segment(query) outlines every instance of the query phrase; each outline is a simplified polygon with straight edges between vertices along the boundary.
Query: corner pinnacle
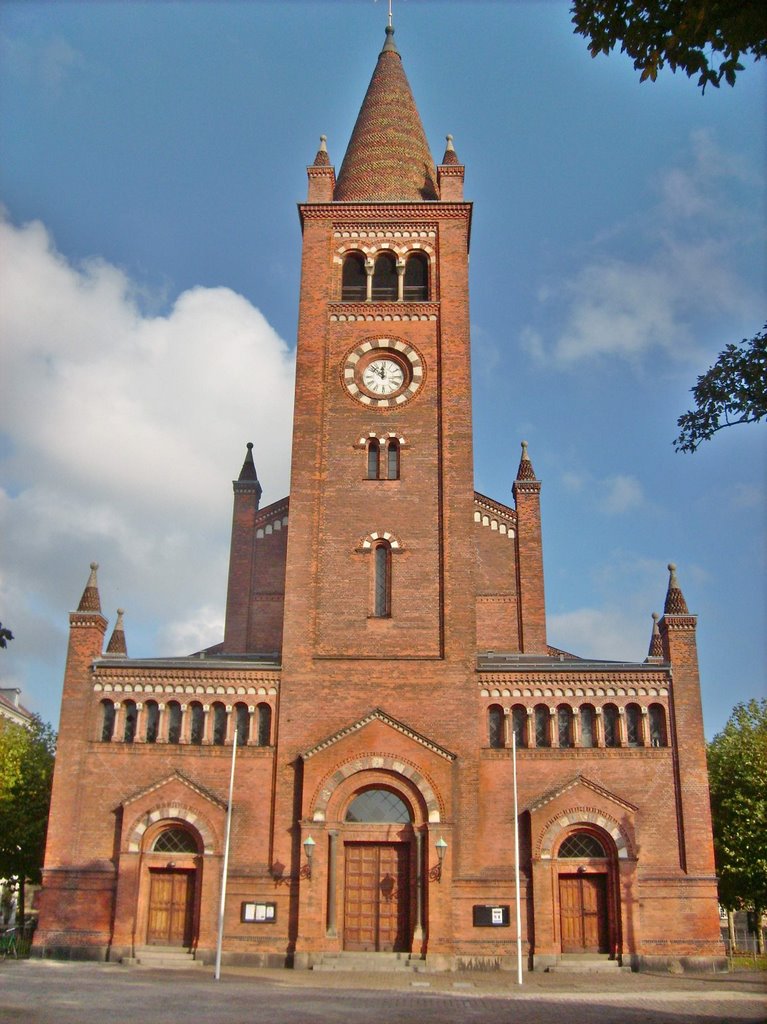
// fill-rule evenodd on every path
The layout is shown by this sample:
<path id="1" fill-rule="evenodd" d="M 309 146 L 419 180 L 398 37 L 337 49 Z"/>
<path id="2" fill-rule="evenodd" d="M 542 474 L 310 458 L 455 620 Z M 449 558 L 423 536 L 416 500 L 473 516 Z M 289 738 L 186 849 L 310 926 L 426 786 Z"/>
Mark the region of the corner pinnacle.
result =
<path id="1" fill-rule="evenodd" d="M 98 588 L 97 575 L 98 563 L 92 562 L 90 565 L 90 573 L 88 581 L 82 595 L 77 611 L 82 612 L 101 612 L 100 598 Z"/>
<path id="2" fill-rule="evenodd" d="M 676 576 L 676 565 L 673 563 L 668 563 L 668 569 L 670 574 L 668 588 L 664 608 L 664 614 L 679 615 L 688 615 L 689 613 L 687 605 Z"/>

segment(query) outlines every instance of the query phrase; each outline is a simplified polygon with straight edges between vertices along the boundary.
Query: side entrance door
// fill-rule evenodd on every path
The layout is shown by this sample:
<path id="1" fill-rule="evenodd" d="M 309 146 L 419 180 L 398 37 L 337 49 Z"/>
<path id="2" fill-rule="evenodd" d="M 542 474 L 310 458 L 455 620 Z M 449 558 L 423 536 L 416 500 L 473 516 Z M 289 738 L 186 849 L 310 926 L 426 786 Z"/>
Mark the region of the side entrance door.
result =
<path id="1" fill-rule="evenodd" d="M 609 952 L 609 928 L 606 874 L 583 874 L 579 875 L 559 875 L 559 884 L 562 952 Z"/>
<path id="2" fill-rule="evenodd" d="M 150 870 L 150 890 L 147 935 L 147 945 L 190 946 L 192 941 L 192 926 L 195 871 L 164 870 Z"/>
<path id="3" fill-rule="evenodd" d="M 386 951 L 410 951 L 409 922 L 409 846 L 404 843 L 360 843 L 345 844 L 345 892 L 344 949 L 369 952 Z"/>

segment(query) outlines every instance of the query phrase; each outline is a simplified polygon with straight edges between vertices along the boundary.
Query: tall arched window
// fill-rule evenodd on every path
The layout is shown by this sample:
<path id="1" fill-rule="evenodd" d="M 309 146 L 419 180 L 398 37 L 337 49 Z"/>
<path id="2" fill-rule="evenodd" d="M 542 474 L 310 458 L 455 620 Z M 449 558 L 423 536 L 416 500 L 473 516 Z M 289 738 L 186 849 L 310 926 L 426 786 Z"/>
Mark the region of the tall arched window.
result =
<path id="1" fill-rule="evenodd" d="M 652 704 L 649 709 L 649 718 L 650 742 L 652 747 L 664 747 L 668 745 L 665 710 L 661 704 Z"/>
<path id="2" fill-rule="evenodd" d="M 243 746 L 247 744 L 249 739 L 249 735 L 250 717 L 247 705 L 239 702 L 236 706 L 236 720 L 237 740 L 238 746 Z"/>
<path id="3" fill-rule="evenodd" d="M 178 744 L 181 740 L 181 736 L 182 716 L 181 707 L 178 701 L 170 701 L 167 706 L 168 718 L 168 743 L 173 744 Z"/>
<path id="4" fill-rule="evenodd" d="M 535 722 L 535 735 L 537 747 L 549 747 L 551 744 L 550 729 L 550 715 L 549 708 L 544 705 L 537 705 L 534 712 Z"/>
<path id="5" fill-rule="evenodd" d="M 397 439 L 390 439 L 387 444 L 387 477 L 390 481 L 399 479 L 400 471 L 400 447 Z"/>
<path id="6" fill-rule="evenodd" d="M 373 551 L 374 559 L 374 617 L 389 617 L 391 613 L 391 548 L 387 541 L 377 543 Z"/>
<path id="7" fill-rule="evenodd" d="M 383 301 L 398 300 L 398 280 L 395 257 L 387 251 L 378 255 L 375 262 L 372 285 L 372 297 L 374 301 Z"/>
<path id="8" fill-rule="evenodd" d="M 190 742 L 195 745 L 202 744 L 204 736 L 205 715 L 203 705 L 198 702 L 193 702 L 190 706 L 191 714 Z"/>
<path id="9" fill-rule="evenodd" d="M 261 747 L 266 747 L 271 745 L 271 729 L 272 713 L 270 705 L 266 703 L 260 703 L 257 708 L 257 745 Z"/>
<path id="10" fill-rule="evenodd" d="M 589 704 L 585 704 L 580 707 L 579 713 L 580 721 L 580 746 L 590 748 L 596 746 L 595 711 L 593 706 Z"/>
<path id="11" fill-rule="evenodd" d="M 413 253 L 407 258 L 404 282 L 404 301 L 426 301 L 428 297 L 428 259 L 424 253 Z"/>
<path id="12" fill-rule="evenodd" d="M 512 710 L 512 727 L 516 745 L 517 748 L 522 748 L 527 746 L 526 737 L 527 712 L 525 707 L 521 705 L 515 705 Z"/>
<path id="13" fill-rule="evenodd" d="M 113 738 L 116 714 L 113 700 L 105 699 L 101 701 L 102 711 L 102 719 L 101 742 L 110 742 Z"/>
<path id="14" fill-rule="evenodd" d="M 367 463 L 367 478 L 372 480 L 379 478 L 379 466 L 380 446 L 378 440 L 372 439 L 368 442 Z"/>
<path id="15" fill-rule="evenodd" d="M 146 727 L 145 739 L 147 743 L 154 743 L 157 741 L 159 729 L 159 707 L 156 701 L 150 700 L 145 703 Z"/>
<path id="16" fill-rule="evenodd" d="M 131 743 L 135 740 L 137 718 L 137 712 L 136 703 L 132 700 L 128 700 L 123 703 L 124 713 L 124 742 Z"/>
<path id="17" fill-rule="evenodd" d="M 642 746 L 642 717 L 639 705 L 632 703 L 627 705 L 625 710 L 627 743 L 630 747 Z"/>
<path id="18" fill-rule="evenodd" d="M 488 709 L 488 732 L 489 746 L 492 748 L 503 748 L 505 744 L 504 741 L 504 715 L 502 707 L 498 705 L 491 705 Z"/>
<path id="19" fill-rule="evenodd" d="M 560 748 L 567 748 L 573 746 L 572 731 L 572 712 L 570 707 L 566 705 L 560 705 L 557 710 L 557 718 L 558 740 Z"/>
<path id="20" fill-rule="evenodd" d="M 359 253 L 348 253 L 344 259 L 342 273 L 342 301 L 365 301 L 367 297 L 367 276 L 364 257 Z"/>
<path id="21" fill-rule="evenodd" d="M 620 747 L 619 717 L 617 707 L 612 704 L 606 704 L 603 709 L 603 715 L 604 737 L 606 747 Z"/>
<path id="22" fill-rule="evenodd" d="M 213 743 L 216 745 L 224 745 L 226 739 L 227 725 L 227 718 L 226 709 L 223 703 L 217 702 L 213 706 Z"/>

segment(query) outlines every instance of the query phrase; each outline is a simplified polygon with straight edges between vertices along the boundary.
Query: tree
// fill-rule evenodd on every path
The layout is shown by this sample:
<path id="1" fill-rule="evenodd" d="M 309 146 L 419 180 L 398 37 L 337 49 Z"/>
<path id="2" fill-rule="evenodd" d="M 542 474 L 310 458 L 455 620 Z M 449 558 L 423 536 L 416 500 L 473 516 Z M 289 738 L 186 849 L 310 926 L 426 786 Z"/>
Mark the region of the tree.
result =
<path id="1" fill-rule="evenodd" d="M 752 700 L 735 707 L 723 731 L 716 736 L 707 748 L 715 853 L 719 885 L 719 900 L 729 910 L 742 909 L 752 911 L 759 923 L 767 905 L 767 700 Z M 757 929 L 759 952 L 764 953 L 763 931 L 758 923 Z"/>
<path id="2" fill-rule="evenodd" d="M 618 44 L 634 61 L 634 68 L 641 71 L 640 81 L 656 80 L 658 72 L 667 62 L 674 73 L 678 67 L 690 77 L 698 75 L 698 84 L 704 93 L 708 84 L 718 88 L 722 79 L 733 86 L 738 72 L 745 70 L 740 61 L 741 55 L 751 55 L 756 61 L 767 55 L 767 7 L 762 0 L 650 0 L 646 3 L 635 0 L 573 0 L 571 11 L 575 32 L 588 38 L 590 55 L 607 54 Z"/>
<path id="3" fill-rule="evenodd" d="M 23 924 L 25 913 L 25 885 L 27 881 L 39 882 L 41 877 L 54 764 L 55 738 L 52 728 L 35 715 L 27 726 L 7 722 L 0 729 L 0 877 L 16 880 L 19 891 L 17 916 Z"/>
<path id="4" fill-rule="evenodd" d="M 12 632 L 8 629 L 3 627 L 1 622 L 0 625 L 0 648 L 7 648 L 7 642 L 14 639 Z"/>
<path id="5" fill-rule="evenodd" d="M 757 422 L 767 415 L 767 323 L 764 329 L 750 340 L 743 339 L 740 345 L 730 344 L 720 353 L 714 365 L 704 374 L 698 377 L 696 386 L 691 389 L 697 407 L 679 417 L 677 424 L 681 431 L 674 442 L 675 450 L 693 453 L 703 441 L 709 439 L 719 430 L 736 424 Z"/>

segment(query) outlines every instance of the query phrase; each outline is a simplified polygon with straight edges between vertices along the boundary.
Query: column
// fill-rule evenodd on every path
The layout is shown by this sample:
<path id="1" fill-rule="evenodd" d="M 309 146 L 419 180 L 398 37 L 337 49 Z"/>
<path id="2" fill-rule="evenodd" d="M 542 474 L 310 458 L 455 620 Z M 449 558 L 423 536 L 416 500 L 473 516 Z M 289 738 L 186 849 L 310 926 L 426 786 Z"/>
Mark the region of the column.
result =
<path id="1" fill-rule="evenodd" d="M 414 932 L 414 942 L 423 942 L 425 935 L 425 931 L 423 909 L 423 888 L 424 884 L 423 871 L 423 835 L 421 831 L 416 831 L 416 922 Z"/>
<path id="2" fill-rule="evenodd" d="M 372 301 L 372 288 L 374 268 L 374 260 L 370 257 L 366 257 L 365 262 L 365 269 L 367 277 L 366 280 L 366 301 L 368 302 Z"/>
<path id="3" fill-rule="evenodd" d="M 338 830 L 328 830 L 328 882 L 327 905 L 327 917 L 326 936 L 331 937 L 337 937 L 337 915 L 336 900 L 337 878 L 337 854 Z"/>

